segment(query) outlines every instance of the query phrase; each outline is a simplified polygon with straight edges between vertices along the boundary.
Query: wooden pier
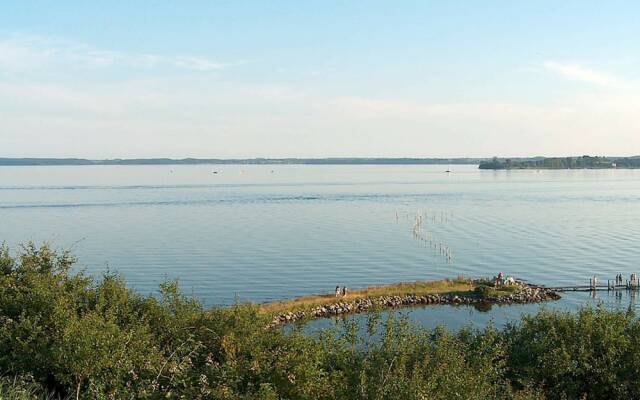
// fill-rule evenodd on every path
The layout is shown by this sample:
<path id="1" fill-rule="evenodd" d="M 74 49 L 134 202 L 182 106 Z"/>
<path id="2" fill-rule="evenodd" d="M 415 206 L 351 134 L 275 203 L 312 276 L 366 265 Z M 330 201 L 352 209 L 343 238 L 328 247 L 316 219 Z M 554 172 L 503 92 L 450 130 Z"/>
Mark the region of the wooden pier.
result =
<path id="1" fill-rule="evenodd" d="M 568 286 L 549 287 L 543 286 L 546 288 L 555 291 L 560 292 L 583 291 L 587 292 L 594 291 L 604 291 L 627 290 L 633 290 L 635 291 L 640 290 L 637 285 L 632 287 L 624 285 L 617 285 L 613 286 L 601 285 L 592 286 L 588 285 Z"/>
<path id="2" fill-rule="evenodd" d="M 559 292 L 582 291 L 586 292 L 601 291 L 640 291 L 640 280 L 636 274 L 631 274 L 629 280 L 624 281 L 622 275 L 623 274 L 618 274 L 614 280 L 607 280 L 606 285 L 598 284 L 598 279 L 594 276 L 589 279 L 589 285 L 573 285 L 550 287 L 546 287 L 544 288 Z"/>

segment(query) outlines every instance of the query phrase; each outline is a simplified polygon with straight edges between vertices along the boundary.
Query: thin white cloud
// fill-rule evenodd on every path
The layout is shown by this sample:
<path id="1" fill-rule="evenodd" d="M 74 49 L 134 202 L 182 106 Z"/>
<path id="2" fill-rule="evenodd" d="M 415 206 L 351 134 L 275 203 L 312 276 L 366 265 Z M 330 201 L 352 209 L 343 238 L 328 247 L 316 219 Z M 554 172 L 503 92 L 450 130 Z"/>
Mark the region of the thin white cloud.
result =
<path id="1" fill-rule="evenodd" d="M 543 67 L 547 70 L 571 80 L 580 81 L 602 86 L 611 86 L 617 84 L 619 80 L 614 76 L 601 72 L 593 70 L 577 64 L 570 64 L 553 61 L 548 61 L 543 63 Z"/>
<path id="2" fill-rule="evenodd" d="M 172 62 L 175 66 L 184 68 L 189 69 L 201 71 L 208 71 L 222 69 L 224 66 L 224 64 L 200 57 L 176 57 Z"/>
<path id="3" fill-rule="evenodd" d="M 138 68 L 176 68 L 203 72 L 220 70 L 229 65 L 202 56 L 184 55 L 174 55 L 170 56 L 146 53 L 142 54 L 134 54 L 118 51 L 98 49 L 83 43 L 25 35 L 13 35 L 0 40 L 0 69 L 18 72 L 56 67 L 67 68 L 102 68 L 115 67 Z"/>
<path id="4" fill-rule="evenodd" d="M 447 103 L 425 104 L 407 101 L 353 97 L 335 99 L 334 103 L 343 113 L 347 113 L 356 118 L 369 119 L 407 119 L 422 120 L 430 118 L 456 118 L 489 120 L 512 119 L 530 116 L 533 111 L 532 107 L 507 103 L 489 102 L 463 103 Z"/>

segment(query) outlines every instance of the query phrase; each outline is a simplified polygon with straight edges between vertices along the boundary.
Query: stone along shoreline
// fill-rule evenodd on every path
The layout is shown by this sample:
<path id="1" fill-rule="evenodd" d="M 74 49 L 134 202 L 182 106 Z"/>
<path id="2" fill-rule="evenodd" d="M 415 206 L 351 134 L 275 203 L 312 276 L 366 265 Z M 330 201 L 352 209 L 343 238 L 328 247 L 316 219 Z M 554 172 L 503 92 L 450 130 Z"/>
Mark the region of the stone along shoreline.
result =
<path id="1" fill-rule="evenodd" d="M 269 327 L 304 320 L 323 318 L 365 312 L 376 309 L 394 309 L 402 307 L 426 305 L 462 305 L 523 304 L 557 300 L 561 297 L 557 292 L 551 289 L 518 281 L 508 286 L 493 286 L 490 280 L 474 280 L 459 279 L 441 281 L 405 283 L 383 286 L 377 286 L 353 291 L 345 299 L 330 295 L 308 296 L 282 302 L 268 303 L 261 305 L 266 312 L 270 312 L 274 315 Z"/>

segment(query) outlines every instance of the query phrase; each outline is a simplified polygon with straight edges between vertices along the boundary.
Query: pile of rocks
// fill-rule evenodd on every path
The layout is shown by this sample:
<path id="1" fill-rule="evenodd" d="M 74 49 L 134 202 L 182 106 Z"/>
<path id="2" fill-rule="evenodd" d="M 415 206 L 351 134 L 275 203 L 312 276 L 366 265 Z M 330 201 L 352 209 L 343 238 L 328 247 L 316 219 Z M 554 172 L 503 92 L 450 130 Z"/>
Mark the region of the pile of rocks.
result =
<path id="1" fill-rule="evenodd" d="M 477 303 L 506 304 L 518 304 L 539 302 L 559 299 L 561 297 L 554 291 L 547 288 L 534 286 L 520 283 L 521 289 L 515 294 L 493 297 L 481 297 L 471 293 L 463 296 L 451 295 L 424 295 L 420 296 L 412 294 L 400 296 L 382 296 L 374 298 L 359 298 L 351 302 L 337 302 L 319 306 L 307 311 L 288 312 L 276 316 L 269 325 L 270 328 L 285 323 L 289 323 L 308 318 L 323 318 L 340 315 L 365 312 L 372 308 L 397 308 L 405 306 L 438 304 L 465 305 Z"/>
<path id="2" fill-rule="evenodd" d="M 532 303 L 560 299 L 560 295 L 556 292 L 550 289 L 542 287 L 527 286 L 522 288 L 519 292 L 511 295 L 503 296 L 489 299 L 490 302 L 502 304 L 507 303 L 507 304 L 512 303 L 520 304 L 525 303 Z"/>

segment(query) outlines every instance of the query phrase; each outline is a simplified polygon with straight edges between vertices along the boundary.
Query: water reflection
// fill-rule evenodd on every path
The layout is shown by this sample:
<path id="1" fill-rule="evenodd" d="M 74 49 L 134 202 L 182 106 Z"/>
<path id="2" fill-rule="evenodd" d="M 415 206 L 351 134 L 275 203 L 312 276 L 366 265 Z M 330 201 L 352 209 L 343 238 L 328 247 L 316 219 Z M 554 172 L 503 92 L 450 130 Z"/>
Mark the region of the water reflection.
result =
<path id="1" fill-rule="evenodd" d="M 501 305 L 497 304 L 478 303 L 471 305 L 445 305 L 425 306 L 382 311 L 380 314 L 381 318 L 386 318 L 392 313 L 398 316 L 403 316 L 414 322 L 431 329 L 441 326 L 456 330 L 466 327 L 482 329 L 490 325 L 501 329 L 510 323 L 516 323 L 525 315 L 532 315 L 542 310 L 575 311 L 581 307 L 605 307 L 611 309 L 626 311 L 628 309 L 638 307 L 636 292 L 619 290 L 614 292 L 600 291 L 593 298 L 593 292 L 575 292 L 563 294 L 562 300 L 541 303 Z M 340 324 L 345 320 L 354 322 L 360 325 L 365 324 L 368 318 L 366 314 L 358 314 L 325 319 L 321 319 L 308 322 L 304 329 L 311 333 Z"/>
<path id="2" fill-rule="evenodd" d="M 490 302 L 479 302 L 477 303 L 473 303 L 473 306 L 477 311 L 482 312 L 490 312 L 492 308 L 493 304 Z"/>

